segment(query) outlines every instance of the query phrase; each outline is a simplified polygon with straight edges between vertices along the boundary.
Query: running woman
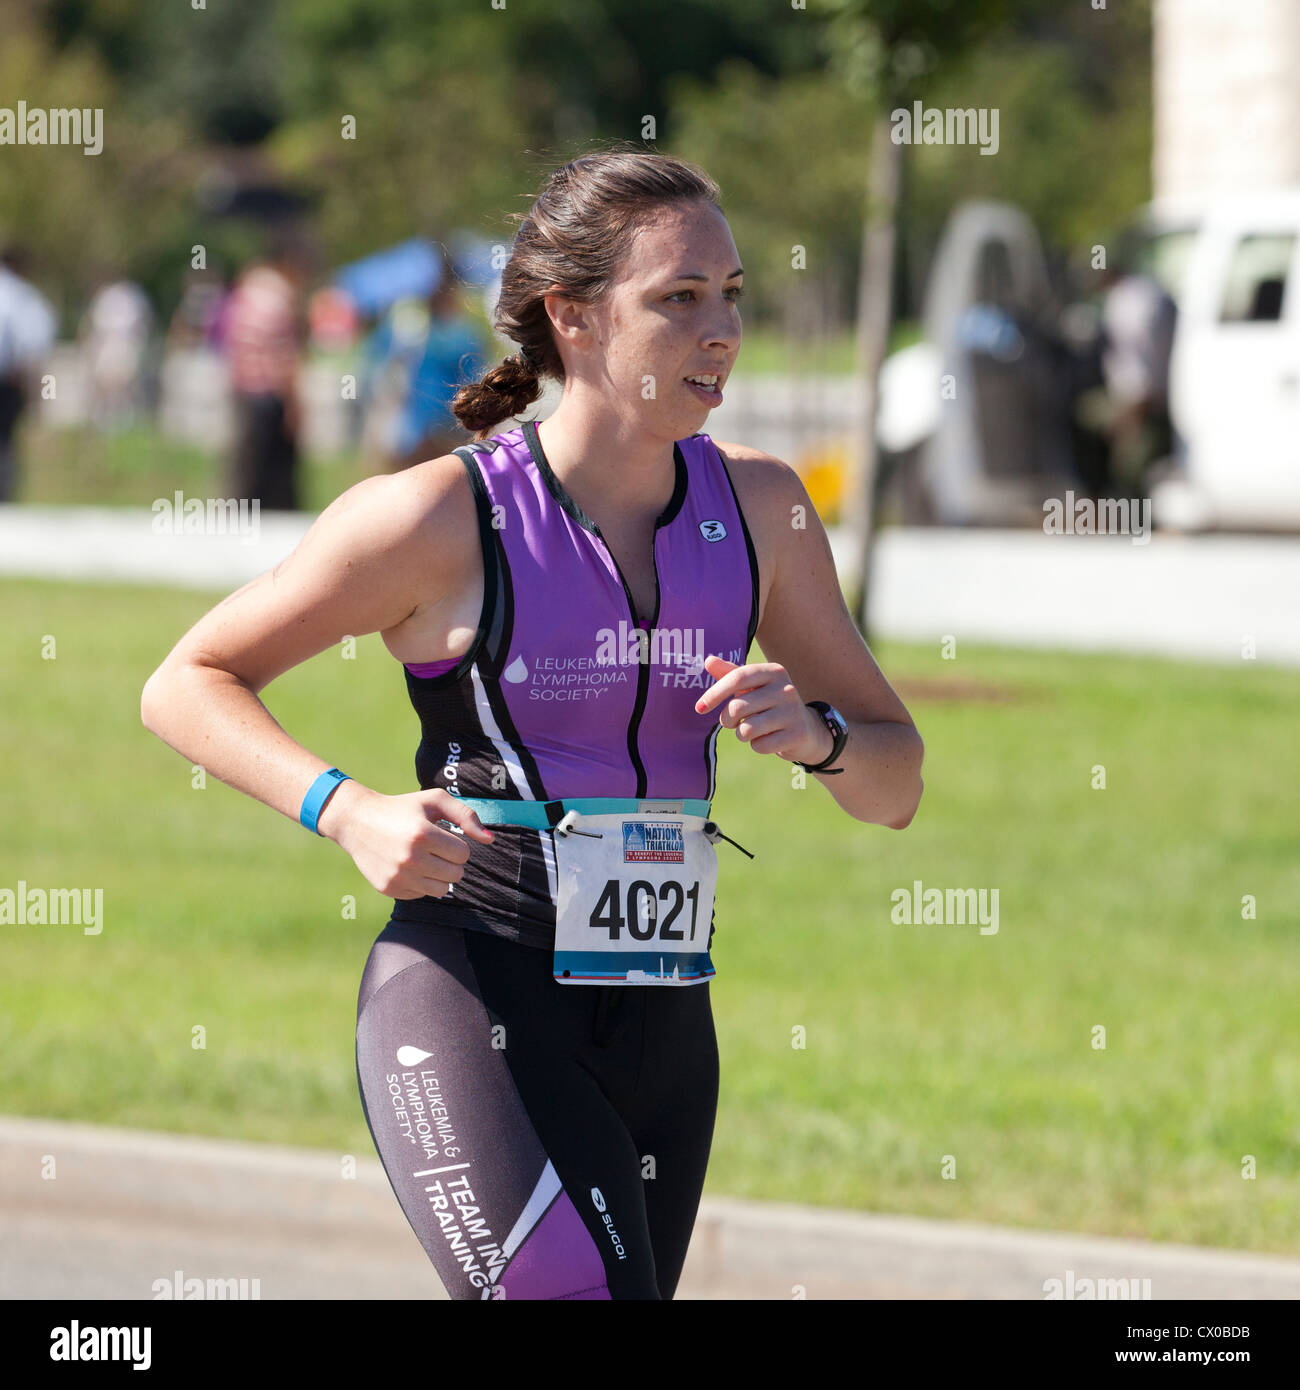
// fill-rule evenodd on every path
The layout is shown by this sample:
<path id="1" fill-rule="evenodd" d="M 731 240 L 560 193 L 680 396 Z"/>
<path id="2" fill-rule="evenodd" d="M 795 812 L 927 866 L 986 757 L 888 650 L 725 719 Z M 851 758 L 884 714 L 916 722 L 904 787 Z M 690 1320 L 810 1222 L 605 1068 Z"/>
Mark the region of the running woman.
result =
<path id="1" fill-rule="evenodd" d="M 719 1067 L 709 988 L 717 845 L 729 839 L 710 818 L 719 730 L 814 775 L 854 820 L 904 829 L 921 798 L 922 740 L 846 611 L 825 533 L 797 475 L 776 457 L 701 434 L 740 351 L 742 267 L 713 181 L 699 168 L 662 154 L 616 149 L 584 156 L 555 171 L 518 226 L 494 318 L 521 350 L 458 392 L 452 408 L 475 442 L 401 473 L 366 479 L 328 506 L 287 561 L 229 597 L 183 638 L 144 689 L 142 718 L 155 733 L 223 780 L 337 843 L 395 908 L 366 961 L 358 1003 L 356 1060 L 363 1110 L 396 1196 L 452 1299 L 671 1299 L 679 1281 L 704 1181 L 715 1116 Z M 377 631 L 399 662 L 421 726 L 416 793 L 381 795 L 296 743 L 257 698 L 270 680 L 349 636 Z M 563 382 L 562 403 L 544 421 L 497 431 L 537 400 L 543 375 Z M 747 660 L 756 637 L 767 660 Z"/>

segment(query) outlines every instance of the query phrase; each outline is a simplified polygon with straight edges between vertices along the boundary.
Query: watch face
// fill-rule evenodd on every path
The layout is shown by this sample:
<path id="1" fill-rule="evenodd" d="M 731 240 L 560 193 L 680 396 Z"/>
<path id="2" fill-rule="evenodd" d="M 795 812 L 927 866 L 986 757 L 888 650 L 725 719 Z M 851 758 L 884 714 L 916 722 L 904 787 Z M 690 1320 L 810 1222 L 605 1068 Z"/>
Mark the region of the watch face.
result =
<path id="1" fill-rule="evenodd" d="M 824 712 L 827 721 L 837 733 L 845 733 L 847 730 L 847 723 L 837 710 L 830 706 L 827 706 Z"/>

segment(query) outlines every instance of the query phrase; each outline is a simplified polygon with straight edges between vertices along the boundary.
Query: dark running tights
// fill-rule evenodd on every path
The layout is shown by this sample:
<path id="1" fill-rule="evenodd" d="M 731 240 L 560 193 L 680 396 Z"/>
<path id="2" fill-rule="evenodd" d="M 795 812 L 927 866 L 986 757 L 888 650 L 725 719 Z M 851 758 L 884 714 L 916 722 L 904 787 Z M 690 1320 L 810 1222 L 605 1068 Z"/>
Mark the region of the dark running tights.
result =
<path id="1" fill-rule="evenodd" d="M 688 987 L 565 986 L 552 980 L 550 952 L 466 929 L 390 922 L 370 950 L 359 993 L 356 1056 L 363 1108 L 376 1148 L 401 1206 L 452 1299 L 671 1299 L 679 1279 L 702 1191 L 716 1112 L 718 1057 L 707 983 Z"/>

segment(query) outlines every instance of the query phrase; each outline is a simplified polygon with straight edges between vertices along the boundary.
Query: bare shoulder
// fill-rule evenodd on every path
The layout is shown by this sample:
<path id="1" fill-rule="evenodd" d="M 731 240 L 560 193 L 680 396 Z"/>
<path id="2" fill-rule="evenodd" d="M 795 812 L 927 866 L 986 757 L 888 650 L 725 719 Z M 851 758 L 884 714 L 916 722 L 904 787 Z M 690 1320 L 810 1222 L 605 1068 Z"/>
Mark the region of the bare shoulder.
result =
<path id="1" fill-rule="evenodd" d="M 758 477 L 777 475 L 783 472 L 795 472 L 790 466 L 776 456 L 748 445 L 714 439 L 713 444 L 724 456 L 729 468 L 734 462 L 747 472 L 751 471 Z"/>
<path id="2" fill-rule="evenodd" d="M 217 605 L 183 637 L 167 660 L 219 666 L 243 679 L 255 693 L 285 671 L 351 636 L 395 629 L 427 604 L 464 605 L 466 587 L 478 582 L 479 542 L 474 499 L 463 464 L 455 455 L 434 459 L 398 474 L 370 476 L 348 489 L 322 511 L 288 557 Z"/>
<path id="3" fill-rule="evenodd" d="M 454 454 L 446 454 L 393 473 L 378 474 L 365 479 L 339 496 L 327 511 L 347 512 L 355 521 L 372 516 L 377 521 L 385 519 L 395 531 L 418 527 L 443 513 L 460 511 L 472 516 L 474 509 L 473 493 L 462 460 Z"/>
<path id="4" fill-rule="evenodd" d="M 447 454 L 422 462 L 390 477 L 402 489 L 397 498 L 407 500 L 411 511 L 426 523 L 434 522 L 442 529 L 468 533 L 465 540 L 477 548 L 476 501 L 464 462 L 456 454 Z"/>
<path id="5" fill-rule="evenodd" d="M 768 540 L 788 532 L 792 506 L 809 506 L 807 492 L 796 470 L 777 456 L 748 445 L 714 440 L 715 446 L 723 457 L 751 531 L 761 530 Z"/>
<path id="6" fill-rule="evenodd" d="M 340 539 L 347 550 L 395 559 L 406 549 L 419 554 L 424 563 L 444 557 L 454 567 L 464 547 L 478 547 L 475 500 L 463 462 L 455 454 L 447 454 L 392 474 L 381 474 L 366 478 L 340 495 L 321 514 L 314 528 Z"/>
<path id="7" fill-rule="evenodd" d="M 478 571 L 480 542 L 474 494 L 463 463 L 456 455 L 444 455 L 396 473 L 370 476 L 345 491 L 322 511 L 294 551 L 269 574 L 279 586 L 339 597 L 345 605 L 361 603 L 365 613 L 351 613 L 351 622 L 369 621 L 370 626 L 348 628 L 354 632 L 384 630 L 406 618 L 423 604 L 453 595 Z"/>

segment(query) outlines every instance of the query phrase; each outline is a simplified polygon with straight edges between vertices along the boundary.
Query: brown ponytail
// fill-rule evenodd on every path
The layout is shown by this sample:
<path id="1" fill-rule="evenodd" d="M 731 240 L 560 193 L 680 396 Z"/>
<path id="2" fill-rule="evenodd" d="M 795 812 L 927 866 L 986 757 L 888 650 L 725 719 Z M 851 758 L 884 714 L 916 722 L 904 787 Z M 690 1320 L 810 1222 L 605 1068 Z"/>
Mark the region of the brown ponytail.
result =
<path id="1" fill-rule="evenodd" d="M 483 439 L 491 433 L 493 426 L 502 420 L 518 416 L 540 397 L 541 385 L 538 371 L 526 362 L 521 354 L 514 354 L 489 370 L 480 380 L 459 389 L 452 402 L 452 412 L 464 428 L 474 432 L 476 439 Z"/>
<path id="2" fill-rule="evenodd" d="M 554 342 L 544 301 L 546 293 L 562 294 L 584 304 L 598 304 L 607 293 L 626 255 L 631 235 L 648 213 L 665 203 L 700 200 L 720 207 L 719 187 L 701 168 L 674 157 L 648 151 L 629 142 L 629 147 L 584 155 L 552 173 L 527 214 L 510 214 L 519 222 L 494 314 L 495 331 L 520 344 L 521 351 L 489 370 L 480 380 L 458 390 L 450 407 L 457 420 L 478 439 L 486 438 L 499 423 L 518 416 L 540 397 L 542 376 L 564 380 L 563 362 Z"/>

